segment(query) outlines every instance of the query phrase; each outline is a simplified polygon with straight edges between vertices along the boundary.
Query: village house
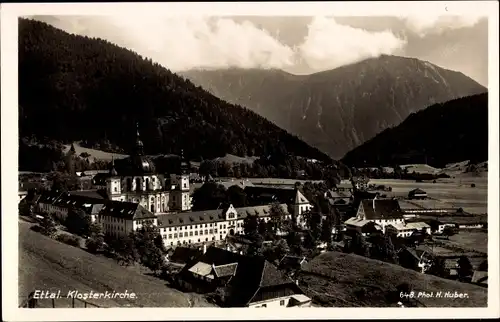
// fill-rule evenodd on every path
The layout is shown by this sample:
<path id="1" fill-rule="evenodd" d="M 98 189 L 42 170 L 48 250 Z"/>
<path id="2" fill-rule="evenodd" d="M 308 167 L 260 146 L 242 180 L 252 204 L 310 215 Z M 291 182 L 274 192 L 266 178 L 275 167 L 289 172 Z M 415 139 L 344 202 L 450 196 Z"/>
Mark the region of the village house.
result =
<path id="1" fill-rule="evenodd" d="M 402 223 L 389 224 L 386 228 L 387 231 L 399 237 L 410 237 L 414 232 L 419 231 L 431 235 L 431 227 L 424 222 L 407 222 L 403 221 Z"/>
<path id="2" fill-rule="evenodd" d="M 417 188 L 412 190 L 408 193 L 408 199 L 426 199 L 427 197 L 427 193 L 421 189 Z"/>
<path id="3" fill-rule="evenodd" d="M 404 223 L 403 213 L 399 207 L 398 201 L 394 199 L 378 199 L 376 196 L 373 200 L 365 199 L 360 202 L 356 216 L 348 219 L 345 223 L 347 230 L 352 230 L 361 231 L 362 227 L 372 222 L 381 228 L 382 232 L 385 233 L 386 226 L 393 224 L 400 224 Z"/>
<path id="4" fill-rule="evenodd" d="M 372 199 L 364 199 L 360 202 L 356 216 L 350 218 L 344 222 L 348 231 L 356 231 L 365 235 L 369 234 L 375 230 L 379 230 L 383 233 L 389 232 L 401 237 L 409 237 L 416 231 L 420 231 L 431 234 L 431 228 L 426 222 L 407 222 L 404 217 L 404 214 L 399 205 L 398 199 L 380 199 L 376 196 Z"/>
<path id="5" fill-rule="evenodd" d="M 416 249 L 404 246 L 398 251 L 398 257 L 400 265 L 406 268 L 415 270 L 421 273 L 426 273 L 433 263 L 432 252 L 431 250 L 426 249 L 426 247 L 419 247 Z"/>
<path id="6" fill-rule="evenodd" d="M 210 247 L 199 259 L 184 267 L 176 279 L 182 289 L 199 292 L 211 292 L 219 288 L 224 290 L 223 306 L 236 307 L 306 307 L 311 305 L 311 299 L 307 297 L 294 281 L 286 277 L 262 257 L 258 256 L 254 257 L 245 256 L 218 248 Z"/>

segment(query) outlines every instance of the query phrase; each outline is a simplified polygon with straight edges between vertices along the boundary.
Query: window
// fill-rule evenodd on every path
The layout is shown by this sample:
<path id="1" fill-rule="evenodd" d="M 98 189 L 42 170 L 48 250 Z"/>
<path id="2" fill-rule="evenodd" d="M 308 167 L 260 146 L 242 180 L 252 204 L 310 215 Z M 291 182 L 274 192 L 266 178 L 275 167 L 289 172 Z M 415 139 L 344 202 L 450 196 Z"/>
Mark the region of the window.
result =
<path id="1" fill-rule="evenodd" d="M 172 238 L 172 234 L 169 234 L 168 237 L 170 240 Z"/>
<path id="2" fill-rule="evenodd" d="M 117 187 L 114 187 L 114 192 L 117 192 L 118 191 Z"/>
<path id="3" fill-rule="evenodd" d="M 193 236 L 193 232 L 191 230 L 189 233 L 189 236 Z"/>
<path id="4" fill-rule="evenodd" d="M 284 306 L 285 304 L 285 300 L 280 300 L 280 306 Z"/>
<path id="5" fill-rule="evenodd" d="M 179 238 L 182 238 L 183 237 L 183 233 L 179 233 Z"/>
<path id="6" fill-rule="evenodd" d="M 208 241 L 208 237 L 207 237 L 205 241 Z"/>
<path id="7" fill-rule="evenodd" d="M 209 234 L 208 233 L 208 230 L 205 230 L 205 235 Z"/>
<path id="8" fill-rule="evenodd" d="M 214 233 L 217 233 L 217 229 L 214 229 Z"/>
<path id="9" fill-rule="evenodd" d="M 198 236 L 198 231 L 195 231 L 194 234 L 196 236 Z"/>
<path id="10" fill-rule="evenodd" d="M 169 231 L 172 231 L 172 229 L 173 228 L 169 227 Z"/>
<path id="11" fill-rule="evenodd" d="M 213 229 L 210 229 L 209 232 L 211 234 L 213 234 Z"/>
<path id="12" fill-rule="evenodd" d="M 177 234 L 174 234 L 174 238 L 177 238 Z"/>
<path id="13" fill-rule="evenodd" d="M 267 307 L 267 304 L 262 304 L 262 307 Z"/>

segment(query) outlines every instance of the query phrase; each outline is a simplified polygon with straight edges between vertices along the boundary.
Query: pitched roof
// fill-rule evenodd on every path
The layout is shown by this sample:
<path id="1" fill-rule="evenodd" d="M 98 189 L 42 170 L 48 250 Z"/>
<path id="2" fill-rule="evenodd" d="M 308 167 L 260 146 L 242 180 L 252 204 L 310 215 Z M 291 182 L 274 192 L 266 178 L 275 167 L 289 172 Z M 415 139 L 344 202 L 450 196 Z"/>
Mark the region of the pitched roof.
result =
<path id="1" fill-rule="evenodd" d="M 128 220 L 135 220 L 155 218 L 156 216 L 148 210 L 143 207 L 137 203 L 129 202 L 116 201 L 106 200 L 106 201 L 100 212 L 100 215 L 105 215 Z"/>
<path id="2" fill-rule="evenodd" d="M 488 284 L 488 272 L 486 271 L 481 271 L 475 270 L 477 271 L 474 271 L 471 282 L 474 283 Z"/>
<path id="3" fill-rule="evenodd" d="M 158 215 L 158 227 L 167 227 L 202 224 L 226 221 L 225 215 L 228 208 L 221 209 L 191 212 L 187 212 L 171 214 L 162 214 Z M 267 217 L 271 215 L 270 211 L 271 205 L 263 205 L 261 206 L 256 206 L 236 208 L 237 216 L 235 219 L 243 219 L 249 216 Z M 285 213 L 288 213 L 288 208 L 286 204 L 279 204 Z"/>
<path id="4" fill-rule="evenodd" d="M 95 189 L 92 190 L 80 190 L 70 191 L 68 192 L 72 195 L 78 196 L 89 197 L 97 199 L 107 199 L 103 196 L 102 191 Z"/>
<path id="5" fill-rule="evenodd" d="M 231 276 L 235 274 L 238 264 L 239 263 L 230 263 L 232 264 L 227 264 L 216 266 L 214 268 L 215 273 L 217 277 L 222 277 Z"/>
<path id="6" fill-rule="evenodd" d="M 279 264 L 279 268 L 299 268 L 301 265 L 302 261 L 306 260 L 305 259 L 305 257 L 286 255 L 280 260 Z"/>
<path id="7" fill-rule="evenodd" d="M 362 204 L 365 215 L 367 220 L 388 219 L 403 219 L 403 213 L 399 206 L 398 200 L 394 199 L 362 199 Z"/>
<path id="8" fill-rule="evenodd" d="M 371 222 L 372 221 L 360 219 L 356 217 L 352 217 L 345 221 L 346 226 L 347 225 L 350 225 L 358 227 L 362 227 Z"/>
<path id="9" fill-rule="evenodd" d="M 408 193 L 413 194 L 426 194 L 426 192 L 419 188 L 417 188 L 412 190 Z"/>
<path id="10" fill-rule="evenodd" d="M 105 200 L 101 198 L 96 198 L 85 196 L 79 195 L 75 195 L 68 192 L 57 193 L 55 192 L 43 192 L 40 196 L 36 202 L 44 203 L 63 208 L 78 208 L 83 210 L 89 214 L 97 214 L 102 206 L 105 202 Z"/>
<path id="11" fill-rule="evenodd" d="M 299 189 L 296 189 L 295 204 L 306 204 L 310 202 L 305 198 L 305 197 L 300 191 Z"/>

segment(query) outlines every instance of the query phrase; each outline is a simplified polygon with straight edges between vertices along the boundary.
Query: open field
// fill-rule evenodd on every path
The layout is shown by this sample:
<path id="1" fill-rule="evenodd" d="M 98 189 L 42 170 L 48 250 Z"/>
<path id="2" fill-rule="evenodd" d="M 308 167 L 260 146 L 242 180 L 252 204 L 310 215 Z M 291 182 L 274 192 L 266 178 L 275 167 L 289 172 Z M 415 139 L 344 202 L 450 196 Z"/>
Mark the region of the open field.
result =
<path id="1" fill-rule="evenodd" d="M 166 286 L 166 282 L 160 279 L 140 273 L 136 267 L 122 267 L 112 260 L 101 256 L 95 256 L 81 249 L 61 243 L 30 230 L 31 223 L 19 221 L 19 297 L 25 297 L 35 289 L 56 291 L 61 289 L 62 295 L 73 289 L 83 293 L 92 291 L 97 292 L 113 291 L 120 292 L 133 292 L 137 294 L 137 299 L 96 299 L 87 301 L 104 307 L 185 307 L 201 306 L 213 307 L 199 295 L 182 293 Z"/>
<path id="2" fill-rule="evenodd" d="M 474 178 L 469 180 L 453 179 L 439 179 L 436 183 L 428 182 L 418 182 L 407 180 L 383 179 L 371 179 L 369 183 L 377 185 L 384 185 L 392 187 L 392 193 L 386 193 L 398 197 L 407 197 L 409 191 L 414 189 L 419 188 L 427 192 L 429 199 L 420 201 L 412 200 L 415 203 L 420 204 L 424 207 L 463 208 L 464 211 L 478 214 L 483 213 L 487 213 L 487 178 Z M 476 187 L 472 188 L 470 183 L 474 183 Z"/>
<path id="3" fill-rule="evenodd" d="M 461 231 L 457 234 L 449 237 L 449 240 L 443 241 L 451 245 L 461 247 L 468 249 L 473 249 L 483 253 L 488 253 L 488 233 L 479 231 L 478 232 L 472 231 Z"/>
<path id="4" fill-rule="evenodd" d="M 469 298 L 416 298 L 427 307 L 487 307 L 487 289 L 470 284 L 462 283 L 416 272 L 399 266 L 355 255 L 335 252 L 326 252 L 316 257 L 304 267 L 299 284 L 308 295 L 313 297 L 317 303 L 323 306 L 346 307 L 385 307 L 394 306 L 395 302 L 389 298 L 389 293 L 396 290 L 396 287 L 402 283 L 411 283 L 417 295 L 419 291 L 430 292 L 462 292 L 468 294 Z"/>
<path id="5" fill-rule="evenodd" d="M 122 154 L 105 152 L 100 150 L 86 148 L 79 145 L 78 142 L 74 142 L 73 145 L 75 149 L 76 155 L 80 155 L 82 153 L 87 153 L 91 156 L 89 160 L 93 160 L 94 157 L 98 160 L 110 161 L 112 158 L 117 159 L 122 159 L 128 157 L 128 155 Z M 70 144 L 68 145 L 64 145 L 63 152 L 66 153 L 68 152 L 71 146 Z"/>

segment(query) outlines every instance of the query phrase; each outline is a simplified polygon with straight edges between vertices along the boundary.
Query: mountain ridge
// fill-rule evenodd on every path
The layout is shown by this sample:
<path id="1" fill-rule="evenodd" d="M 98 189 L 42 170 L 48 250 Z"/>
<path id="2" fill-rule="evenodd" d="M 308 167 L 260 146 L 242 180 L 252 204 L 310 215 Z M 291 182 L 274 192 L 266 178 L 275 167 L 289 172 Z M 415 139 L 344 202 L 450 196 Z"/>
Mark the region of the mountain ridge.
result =
<path id="1" fill-rule="evenodd" d="M 348 151 L 371 138 L 388 127 L 397 125 L 410 114 L 435 103 L 444 102 L 455 98 L 477 94 L 487 89 L 462 73 L 445 69 L 425 61 L 412 58 L 388 55 L 382 55 L 338 68 L 306 75 L 297 75 L 279 70 L 239 69 L 193 70 L 178 73 L 211 93 L 230 102 L 245 106 L 335 158 L 340 158 Z"/>
<path id="2" fill-rule="evenodd" d="M 178 153 L 182 148 L 188 158 L 214 158 L 228 153 L 241 156 L 264 156 L 272 154 L 289 154 L 325 160 L 331 160 L 328 156 L 248 109 L 243 107 L 225 102 L 148 58 L 99 38 L 95 39 L 71 34 L 36 20 L 19 19 L 19 124 L 20 138 L 32 136 L 57 140 L 66 143 L 83 139 L 87 147 L 105 141 L 117 145 L 128 152 L 134 148 L 137 122 L 146 154 Z"/>
<path id="3" fill-rule="evenodd" d="M 398 126 L 386 129 L 371 139 L 347 153 L 341 161 L 346 164 L 357 167 L 410 164 L 415 163 L 425 163 L 433 166 L 444 167 L 448 164 L 468 160 L 473 164 L 488 160 L 488 92 L 456 99 L 440 104 L 435 104 L 427 108 L 411 114 Z"/>

